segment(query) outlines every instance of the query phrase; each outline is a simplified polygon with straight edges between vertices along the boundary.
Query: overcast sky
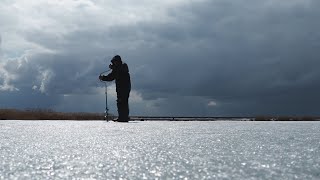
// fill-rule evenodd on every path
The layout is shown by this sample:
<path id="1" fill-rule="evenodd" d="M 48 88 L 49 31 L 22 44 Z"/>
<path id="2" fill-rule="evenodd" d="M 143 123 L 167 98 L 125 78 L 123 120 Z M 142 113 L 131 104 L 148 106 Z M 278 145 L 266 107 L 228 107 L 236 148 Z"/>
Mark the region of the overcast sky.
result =
<path id="1" fill-rule="evenodd" d="M 119 54 L 129 66 L 132 82 L 132 90 L 130 98 L 131 115 L 239 116 L 266 115 L 320 115 L 318 106 L 320 98 L 320 17 L 320 0 L 167 0 L 155 1 L 143 0 L 137 1 L 119 0 L 1 0 L 0 5 L 0 108 L 46 108 L 58 111 L 72 111 L 103 112 L 105 107 L 104 84 L 97 79 L 101 71 L 105 71 L 114 55 Z M 110 110 L 116 115 L 116 96 L 114 83 L 109 83 L 108 94 Z"/>

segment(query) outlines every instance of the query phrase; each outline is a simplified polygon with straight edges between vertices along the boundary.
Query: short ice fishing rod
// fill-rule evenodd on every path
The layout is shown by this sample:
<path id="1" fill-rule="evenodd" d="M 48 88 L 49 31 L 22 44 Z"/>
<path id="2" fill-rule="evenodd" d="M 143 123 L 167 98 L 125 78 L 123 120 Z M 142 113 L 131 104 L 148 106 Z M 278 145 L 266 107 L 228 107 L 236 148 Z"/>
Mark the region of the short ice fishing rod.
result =
<path id="1" fill-rule="evenodd" d="M 105 119 L 108 123 L 109 117 L 109 113 L 108 104 L 107 89 L 107 82 L 105 81 L 99 80 L 102 82 L 104 82 L 105 86 L 105 106 L 104 121 Z M 100 72 L 100 76 L 101 76 L 106 73 L 110 71 L 111 69 L 108 70 L 101 73 Z"/>

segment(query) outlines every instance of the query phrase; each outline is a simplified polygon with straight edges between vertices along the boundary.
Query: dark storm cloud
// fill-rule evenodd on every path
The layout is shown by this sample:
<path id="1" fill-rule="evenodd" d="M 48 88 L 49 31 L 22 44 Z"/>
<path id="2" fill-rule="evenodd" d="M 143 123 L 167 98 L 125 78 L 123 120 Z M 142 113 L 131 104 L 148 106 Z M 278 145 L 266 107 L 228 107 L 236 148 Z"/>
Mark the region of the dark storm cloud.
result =
<path id="1" fill-rule="evenodd" d="M 212 98 L 235 105 L 242 104 L 236 110 L 226 103 L 225 108 L 230 107 L 230 112 L 249 114 L 262 113 L 304 113 L 309 112 L 316 113 L 314 108 L 320 98 L 318 94 L 320 74 L 317 68 L 319 64 L 319 33 L 320 25 L 316 22 L 320 15 L 316 8 L 318 2 L 312 1 L 306 6 L 302 4 L 280 7 L 246 3 L 241 4 L 226 2 L 216 5 L 215 0 L 201 5 L 192 6 L 192 10 L 188 7 L 172 14 L 176 18 L 175 14 L 181 14 L 184 18 L 184 12 L 193 12 L 192 19 L 184 26 L 180 26 L 181 19 L 178 15 L 177 27 L 157 31 L 156 35 L 169 42 L 167 46 L 159 47 L 158 55 L 153 54 L 148 57 L 155 59 L 138 73 L 140 80 L 141 90 L 150 93 L 155 93 L 156 98 L 161 91 L 164 95 L 170 92 L 178 94 L 202 96 Z M 153 69 L 147 77 L 143 78 L 148 68 Z M 175 39 L 169 35 L 181 32 Z M 160 29 L 151 25 L 151 29 Z M 178 38 L 184 35 L 190 38 Z"/>
<path id="2" fill-rule="evenodd" d="M 136 86 L 145 98 L 151 98 L 165 97 L 169 94 L 197 95 L 217 99 L 228 102 L 225 106 L 230 108 L 234 112 L 248 114 L 256 112 L 265 113 L 287 113 L 291 112 L 300 113 L 311 112 L 315 113 L 314 109 L 308 106 L 315 106 L 319 98 L 318 91 L 319 74 L 317 70 L 319 54 L 317 50 L 319 46 L 319 26 L 315 23 L 320 14 L 313 7 L 318 3 L 313 1 L 306 8 L 301 4 L 290 6 L 278 7 L 248 6 L 241 11 L 242 6 L 232 6 L 232 2 L 221 5 L 229 10 L 226 11 L 220 10 L 221 14 L 216 12 L 212 2 L 199 7 L 211 7 L 206 11 L 202 8 L 197 9 L 193 6 L 193 19 L 184 26 L 178 23 L 174 26 L 147 24 L 140 24 L 136 27 L 128 29 L 140 29 L 150 41 L 142 45 L 144 51 L 134 57 L 143 64 L 135 73 L 137 80 Z M 183 14 L 182 10 L 172 14 Z M 243 104 L 235 109 L 236 104 Z M 250 13 L 243 13 L 246 9 Z"/>
<path id="3" fill-rule="evenodd" d="M 39 45 L 48 52 L 34 54 L 28 57 L 28 61 L 20 60 L 13 64 L 6 64 L 5 69 L 18 77 L 9 79 L 20 91 L 24 88 L 33 88 L 51 95 L 78 94 L 95 94 L 97 86 L 101 86 L 97 80 L 98 73 L 104 71 L 113 54 L 120 54 L 129 65 L 131 72 L 133 89 L 139 93 L 143 99 L 139 104 L 139 111 L 147 114 L 149 109 L 151 114 L 206 115 L 244 115 L 267 114 L 313 114 L 317 113 L 315 108 L 320 98 L 318 94 L 320 74 L 317 69 L 319 65 L 320 25 L 317 20 L 320 16 L 320 12 L 315 8 L 320 6 L 319 1 L 260 1 L 246 0 L 236 1 L 217 0 L 186 3 L 181 3 L 165 9 L 161 17 L 147 20 L 141 20 L 134 23 L 116 23 L 107 27 L 103 21 L 97 21 L 88 13 L 79 21 L 67 21 L 72 30 L 62 33 L 53 33 L 48 30 L 38 29 L 24 30 L 24 39 L 30 43 Z M 80 96 L 70 96 L 68 101 L 70 105 L 81 100 L 77 100 Z M 98 98 L 93 98 L 91 104 L 95 104 Z"/>

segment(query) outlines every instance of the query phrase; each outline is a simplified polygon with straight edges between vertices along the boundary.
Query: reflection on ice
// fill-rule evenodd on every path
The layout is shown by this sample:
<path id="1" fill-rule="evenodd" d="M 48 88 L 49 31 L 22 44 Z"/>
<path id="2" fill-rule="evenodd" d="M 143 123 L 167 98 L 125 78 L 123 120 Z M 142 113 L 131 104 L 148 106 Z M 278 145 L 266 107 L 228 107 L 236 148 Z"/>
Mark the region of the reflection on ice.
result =
<path id="1" fill-rule="evenodd" d="M 221 122 L 153 122 L 121 123 L 62 121 L 0 121 L 0 179 L 60 178 L 65 179 L 71 178 L 116 179 L 173 179 L 219 179 L 224 178 L 233 179 L 320 179 L 320 145 L 319 141 L 320 131 L 320 122 Z"/>

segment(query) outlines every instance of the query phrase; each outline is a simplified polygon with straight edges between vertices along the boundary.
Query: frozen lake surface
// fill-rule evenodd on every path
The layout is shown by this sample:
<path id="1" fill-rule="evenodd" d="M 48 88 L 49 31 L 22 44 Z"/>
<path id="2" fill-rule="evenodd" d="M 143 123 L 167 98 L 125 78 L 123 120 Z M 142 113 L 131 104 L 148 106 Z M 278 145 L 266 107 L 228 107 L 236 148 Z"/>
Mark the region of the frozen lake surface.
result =
<path id="1" fill-rule="evenodd" d="M 72 178 L 79 179 L 208 179 L 320 179 L 320 122 L 245 122 L 225 121 L 203 122 L 182 122 L 152 121 L 121 123 L 94 121 L 90 122 L 68 121 L 0 121 L 0 179 L 68 179 Z"/>

